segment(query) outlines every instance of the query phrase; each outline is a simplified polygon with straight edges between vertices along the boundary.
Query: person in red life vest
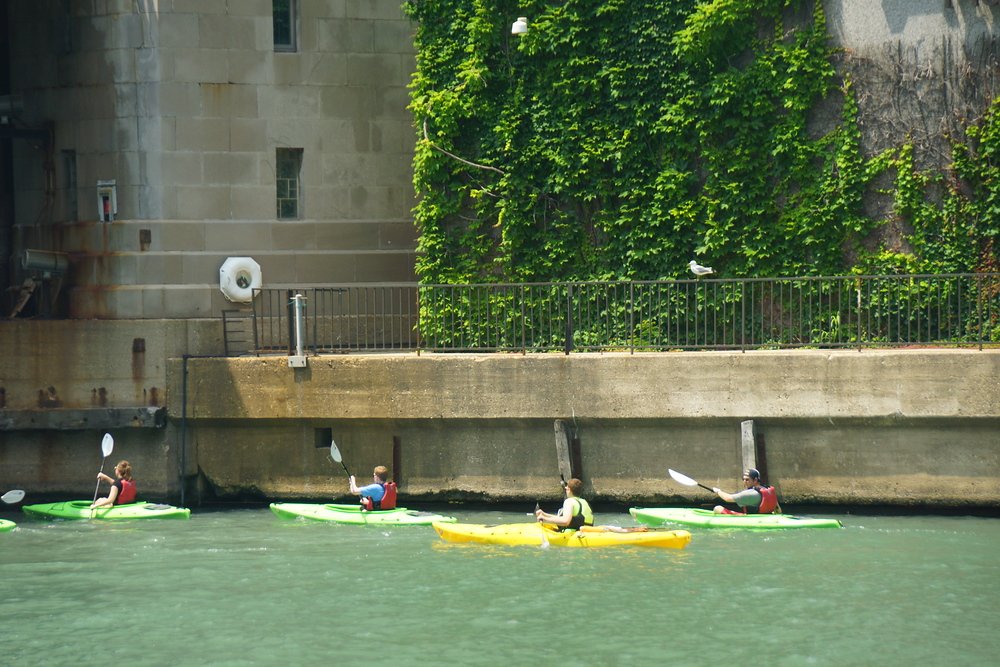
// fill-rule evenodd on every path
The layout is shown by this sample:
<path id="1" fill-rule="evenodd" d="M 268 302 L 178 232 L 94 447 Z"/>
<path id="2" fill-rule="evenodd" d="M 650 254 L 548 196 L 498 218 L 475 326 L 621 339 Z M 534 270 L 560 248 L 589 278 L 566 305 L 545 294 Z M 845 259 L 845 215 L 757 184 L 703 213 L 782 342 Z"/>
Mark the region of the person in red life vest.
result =
<path id="1" fill-rule="evenodd" d="M 114 471 L 117 479 L 113 479 L 102 472 L 98 472 L 98 480 L 112 484 L 107 497 L 98 499 L 90 506 L 93 508 L 115 506 L 134 502 L 136 497 L 136 485 L 133 479 L 131 466 L 128 461 L 122 460 L 115 467 Z"/>
<path id="2" fill-rule="evenodd" d="M 373 471 L 373 482 L 363 487 L 357 487 L 354 475 L 349 476 L 350 492 L 360 496 L 362 508 L 366 510 L 383 510 L 394 509 L 396 505 L 396 483 L 388 481 L 388 469 L 381 465 L 375 467 Z"/>
<path id="3" fill-rule="evenodd" d="M 781 509 L 778 503 L 776 489 L 772 486 L 762 484 L 759 471 L 750 467 L 743 475 L 744 490 L 734 494 L 730 494 L 718 488 L 713 488 L 713 492 L 717 494 L 724 502 L 736 504 L 740 510 L 735 511 L 718 504 L 714 509 L 715 514 L 781 513 Z"/>

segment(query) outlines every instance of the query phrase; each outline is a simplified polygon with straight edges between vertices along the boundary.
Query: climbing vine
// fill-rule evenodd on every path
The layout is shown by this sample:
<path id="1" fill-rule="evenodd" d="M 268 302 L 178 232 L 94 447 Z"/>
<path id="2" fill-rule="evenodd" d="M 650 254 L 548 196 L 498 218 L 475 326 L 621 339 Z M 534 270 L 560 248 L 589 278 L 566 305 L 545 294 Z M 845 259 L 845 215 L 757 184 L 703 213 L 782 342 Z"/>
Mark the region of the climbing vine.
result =
<path id="1" fill-rule="evenodd" d="M 690 259 L 704 259 L 725 277 L 996 269 L 996 239 L 1000 222 L 1000 120 L 997 108 L 955 145 L 955 168 L 945 175 L 917 172 L 909 145 L 869 158 L 864 157 L 851 82 L 837 77 L 821 3 L 793 0 L 575 0 L 549 4 L 536 0 L 409 0 L 403 6 L 416 23 L 417 70 L 412 83 L 411 106 L 418 134 L 413 177 L 419 200 L 414 213 L 419 232 L 418 275 L 426 283 L 682 278 Z M 884 221 L 865 214 L 864 200 L 889 176 L 894 220 L 903 226 L 905 242 L 895 248 L 871 239 Z M 509 26 L 517 16 L 529 17 L 529 33 L 512 37 Z M 818 112 L 835 110 L 835 122 L 816 123 Z"/>

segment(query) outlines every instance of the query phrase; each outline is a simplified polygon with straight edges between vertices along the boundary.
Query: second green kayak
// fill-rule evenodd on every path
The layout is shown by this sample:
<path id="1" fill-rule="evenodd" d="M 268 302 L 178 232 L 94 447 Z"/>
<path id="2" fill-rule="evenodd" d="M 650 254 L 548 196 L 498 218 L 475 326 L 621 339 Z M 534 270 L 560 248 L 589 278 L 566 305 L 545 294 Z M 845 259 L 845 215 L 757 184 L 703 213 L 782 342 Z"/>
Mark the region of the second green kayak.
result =
<path id="1" fill-rule="evenodd" d="M 22 508 L 25 513 L 32 516 L 46 518 L 114 520 L 137 519 L 189 519 L 190 509 L 158 504 L 144 502 L 137 502 L 94 509 L 89 508 L 92 502 L 88 500 L 74 500 L 52 503 L 26 505 Z"/>
<path id="2" fill-rule="evenodd" d="M 456 518 L 428 512 L 423 512 L 400 507 L 394 509 L 365 511 L 355 504 L 332 504 L 280 503 L 273 503 L 269 505 L 273 513 L 282 518 L 303 518 L 312 520 L 361 525 L 429 525 L 435 522 L 444 523 L 454 523 Z"/>
<path id="3" fill-rule="evenodd" d="M 741 514 L 737 515 L 715 514 L 712 510 L 692 508 L 630 508 L 629 512 L 639 522 L 652 526 L 659 526 L 669 523 L 707 528 L 725 528 L 761 530 L 814 528 L 834 528 L 843 527 L 839 520 L 833 519 L 802 517 L 784 514 Z"/>
<path id="4" fill-rule="evenodd" d="M 8 532 L 12 530 L 16 527 L 16 523 L 8 520 L 0 519 L 0 532 Z"/>

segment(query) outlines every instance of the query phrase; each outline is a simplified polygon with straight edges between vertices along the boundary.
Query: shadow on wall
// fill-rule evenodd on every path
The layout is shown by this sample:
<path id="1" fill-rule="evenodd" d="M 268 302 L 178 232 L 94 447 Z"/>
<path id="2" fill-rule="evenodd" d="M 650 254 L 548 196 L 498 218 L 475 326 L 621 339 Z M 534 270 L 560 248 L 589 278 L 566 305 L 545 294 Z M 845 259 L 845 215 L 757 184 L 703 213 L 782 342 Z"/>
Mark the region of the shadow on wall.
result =
<path id="1" fill-rule="evenodd" d="M 964 29 L 968 38 L 972 26 L 982 22 L 991 27 L 995 26 L 998 15 L 999 0 L 881 0 L 882 10 L 890 32 L 894 35 L 899 35 L 906 31 L 910 20 L 923 17 L 932 21 L 940 15 L 950 29 Z"/>

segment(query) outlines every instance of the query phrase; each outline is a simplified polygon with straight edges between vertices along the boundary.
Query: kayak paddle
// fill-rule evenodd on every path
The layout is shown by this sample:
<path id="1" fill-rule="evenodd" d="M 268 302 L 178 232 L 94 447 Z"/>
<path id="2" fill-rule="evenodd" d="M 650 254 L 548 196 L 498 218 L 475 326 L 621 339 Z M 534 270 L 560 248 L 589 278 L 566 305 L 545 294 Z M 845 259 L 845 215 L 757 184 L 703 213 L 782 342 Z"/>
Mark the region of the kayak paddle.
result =
<path id="1" fill-rule="evenodd" d="M 715 493 L 713 489 L 700 483 L 695 480 L 672 469 L 668 469 L 670 476 L 679 483 L 688 486 L 698 486 L 711 492 Z"/>
<path id="2" fill-rule="evenodd" d="M 346 465 L 343 461 L 342 456 L 334 440 L 331 438 L 330 452 L 331 458 L 335 461 L 340 463 L 349 478 L 351 475 Z M 367 518 L 362 510 L 362 518 L 367 526 Z"/>
<path id="3" fill-rule="evenodd" d="M 336 462 L 340 463 L 348 476 L 350 476 L 350 472 L 346 466 L 343 462 L 342 456 L 334 440 L 331 440 L 330 451 L 331 458 Z"/>
<path id="4" fill-rule="evenodd" d="M 114 440 L 110 433 L 106 433 L 103 438 L 101 445 L 103 456 L 100 473 L 102 473 L 107 459 L 113 451 L 114 445 Z M 96 501 L 100 483 L 100 479 L 98 479 L 92 503 Z"/>
<path id="5" fill-rule="evenodd" d="M 14 504 L 19 502 L 25 497 L 25 491 L 17 489 L 9 491 L 0 496 L 0 500 L 7 504 Z"/>

